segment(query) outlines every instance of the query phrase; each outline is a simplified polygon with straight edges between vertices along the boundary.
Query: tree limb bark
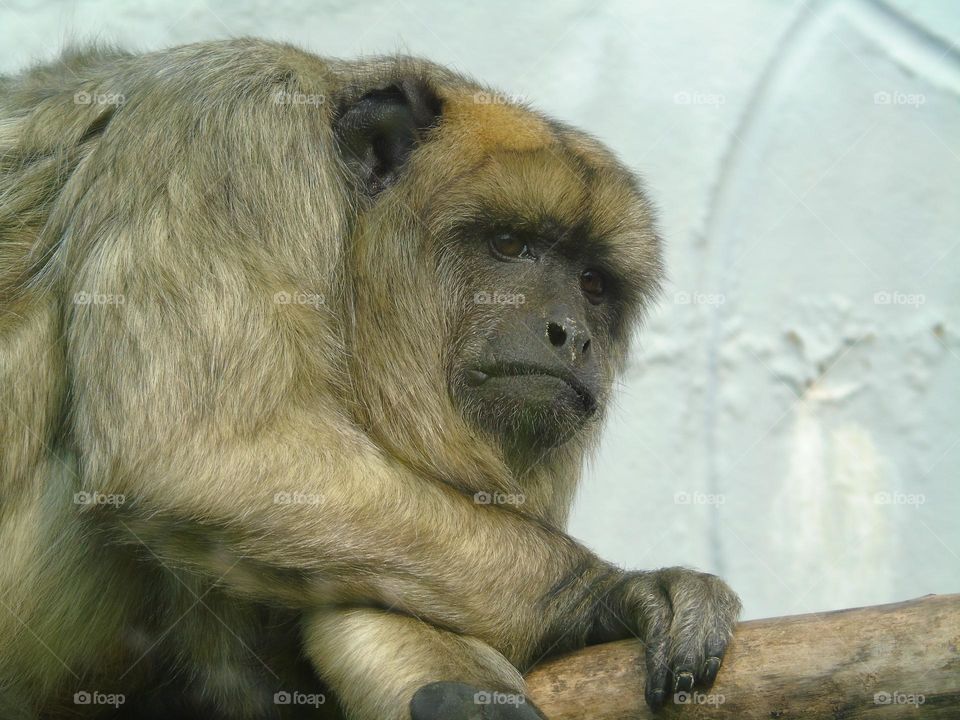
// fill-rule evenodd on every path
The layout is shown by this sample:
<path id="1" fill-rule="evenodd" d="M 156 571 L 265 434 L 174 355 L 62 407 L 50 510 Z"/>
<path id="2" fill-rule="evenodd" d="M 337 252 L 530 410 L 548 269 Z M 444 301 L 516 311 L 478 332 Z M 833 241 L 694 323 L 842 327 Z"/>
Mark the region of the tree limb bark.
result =
<path id="1" fill-rule="evenodd" d="M 902 603 L 742 622 L 738 625 L 714 687 L 686 698 L 686 704 L 669 706 L 655 716 L 643 705 L 643 645 L 635 639 L 590 647 L 545 663 L 527 675 L 528 695 L 551 720 L 616 720 L 652 718 L 709 718 L 713 720 L 760 720 L 822 718 L 841 720 L 896 718 L 960 718 L 960 595 L 932 595 Z"/>

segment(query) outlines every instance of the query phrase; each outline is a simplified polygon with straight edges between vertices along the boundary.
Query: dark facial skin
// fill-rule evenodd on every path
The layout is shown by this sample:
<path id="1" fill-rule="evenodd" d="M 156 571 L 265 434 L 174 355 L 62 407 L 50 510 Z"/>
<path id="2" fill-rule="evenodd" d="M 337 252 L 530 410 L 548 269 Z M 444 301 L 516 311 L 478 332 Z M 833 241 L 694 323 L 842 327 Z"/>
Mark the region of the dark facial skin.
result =
<path id="1" fill-rule="evenodd" d="M 605 329 L 612 299 L 608 274 L 591 262 L 588 243 L 570 243 L 574 231 L 543 226 L 533 227 L 506 223 L 481 226 L 468 231 L 475 324 L 480 338 L 470 343 L 454 371 L 455 395 L 476 423 L 516 451 L 541 451 L 564 443 L 600 410 L 605 388 Z"/>

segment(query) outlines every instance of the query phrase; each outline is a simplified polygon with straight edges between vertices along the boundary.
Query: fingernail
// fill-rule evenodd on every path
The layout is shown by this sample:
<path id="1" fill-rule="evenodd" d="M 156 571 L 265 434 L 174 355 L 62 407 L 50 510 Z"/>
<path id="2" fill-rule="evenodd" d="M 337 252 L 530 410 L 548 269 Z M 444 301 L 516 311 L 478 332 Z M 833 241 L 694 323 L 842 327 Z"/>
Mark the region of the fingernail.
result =
<path id="1" fill-rule="evenodd" d="M 712 682 L 720 668 L 722 662 L 720 658 L 712 656 L 706 659 L 703 666 L 702 677 L 708 682 Z"/>
<path id="2" fill-rule="evenodd" d="M 694 676 L 692 672 L 682 672 L 677 674 L 674 686 L 674 692 L 687 692 L 693 689 L 694 681 Z"/>

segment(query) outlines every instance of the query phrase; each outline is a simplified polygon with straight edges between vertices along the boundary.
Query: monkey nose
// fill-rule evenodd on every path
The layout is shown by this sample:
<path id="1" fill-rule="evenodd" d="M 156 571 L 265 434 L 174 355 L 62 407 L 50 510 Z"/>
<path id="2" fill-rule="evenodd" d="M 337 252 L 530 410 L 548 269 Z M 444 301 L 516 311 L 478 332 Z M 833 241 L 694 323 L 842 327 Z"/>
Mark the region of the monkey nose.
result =
<path id="1" fill-rule="evenodd" d="M 576 363 L 584 360 L 589 357 L 591 349 L 591 337 L 589 331 L 577 321 L 571 318 L 548 321 L 546 325 L 546 337 L 552 346 L 569 354 L 571 362 Z"/>

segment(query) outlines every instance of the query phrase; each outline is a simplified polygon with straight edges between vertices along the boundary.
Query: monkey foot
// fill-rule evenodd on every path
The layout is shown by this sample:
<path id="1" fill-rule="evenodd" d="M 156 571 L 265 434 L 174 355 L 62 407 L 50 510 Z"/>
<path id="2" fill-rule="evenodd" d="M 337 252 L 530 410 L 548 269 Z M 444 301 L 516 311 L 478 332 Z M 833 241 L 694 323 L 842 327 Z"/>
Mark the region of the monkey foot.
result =
<path id="1" fill-rule="evenodd" d="M 459 682 L 440 681 L 423 686 L 413 696 L 410 706 L 412 720 L 544 720 L 543 716 L 523 695 L 489 691 Z"/>

